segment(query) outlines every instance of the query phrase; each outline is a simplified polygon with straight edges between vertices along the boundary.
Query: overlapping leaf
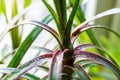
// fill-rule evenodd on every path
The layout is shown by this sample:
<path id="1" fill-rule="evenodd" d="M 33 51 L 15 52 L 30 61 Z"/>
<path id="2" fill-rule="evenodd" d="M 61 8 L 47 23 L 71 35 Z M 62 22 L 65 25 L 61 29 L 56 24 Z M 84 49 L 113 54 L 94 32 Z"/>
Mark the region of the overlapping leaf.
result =
<path id="1" fill-rule="evenodd" d="M 14 56 L 10 62 L 8 66 L 9 67 L 17 67 L 19 64 L 21 60 L 30 46 L 32 43 L 37 37 L 42 30 L 41 28 L 37 27 L 36 26 L 26 38 L 24 41 L 21 45 L 16 52 Z M 52 16 L 48 16 L 42 21 L 47 24 L 48 22 L 49 24 L 49 20 L 50 22 L 52 18 L 50 17 Z"/>
<path id="2" fill-rule="evenodd" d="M 39 77 L 38 77 L 34 75 L 29 73 L 26 73 L 21 76 L 22 77 L 28 79 L 35 80 L 39 80 Z M 6 74 L 10 73 L 16 69 L 14 68 L 0 68 L 0 73 Z"/>
<path id="3" fill-rule="evenodd" d="M 64 52 L 62 52 L 58 50 L 59 51 L 55 51 L 57 52 L 53 55 L 51 66 L 49 72 L 49 77 L 48 75 L 49 79 L 50 80 L 61 80 L 61 78 L 62 66 L 63 56 Z"/>
<path id="4" fill-rule="evenodd" d="M 12 72 L 8 74 L 4 77 L 3 76 L 2 80 L 11 80 L 19 78 L 19 77 L 28 71 L 36 66 L 37 66 L 44 63 L 45 61 L 49 61 L 47 59 L 52 57 L 53 55 L 53 53 L 48 53 L 50 54 L 45 54 L 35 58 L 26 63 L 21 66 L 20 66 L 17 68 Z"/>
<path id="5" fill-rule="evenodd" d="M 77 50 L 74 52 L 74 57 L 79 57 L 86 58 L 94 60 L 99 63 L 105 66 L 114 72 L 119 79 L 120 77 L 120 68 L 119 68 L 110 61 L 101 56 L 100 55 L 89 52 Z"/>
<path id="6" fill-rule="evenodd" d="M 86 72 L 82 67 L 83 66 L 78 65 L 75 65 L 75 69 L 74 67 L 75 71 L 78 73 L 78 77 L 79 76 L 81 80 L 91 80 L 89 76 Z"/>

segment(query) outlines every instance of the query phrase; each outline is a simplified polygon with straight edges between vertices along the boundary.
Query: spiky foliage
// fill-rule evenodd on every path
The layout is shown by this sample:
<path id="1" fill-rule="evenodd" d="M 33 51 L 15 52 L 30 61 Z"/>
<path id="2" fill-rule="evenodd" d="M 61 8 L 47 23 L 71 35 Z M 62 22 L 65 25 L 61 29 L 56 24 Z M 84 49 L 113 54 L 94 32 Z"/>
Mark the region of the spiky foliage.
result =
<path id="1" fill-rule="evenodd" d="M 8 26 L 1 36 L 0 40 L 1 39 L 2 39 L 6 33 L 14 28 L 18 27 L 20 25 L 29 24 L 34 25 L 36 26 L 27 37 L 15 52 L 15 54 L 10 62 L 8 66 L 8 68 L 2 69 L 0 69 L 1 72 L 6 73 L 8 74 L 4 76 L 3 76 L 2 80 L 15 80 L 24 78 L 32 80 L 39 80 L 40 78 L 35 76 L 34 74 L 25 73 L 28 71 L 33 68 L 37 66 L 41 69 L 43 69 L 48 72 L 47 76 L 46 76 L 40 80 L 47 80 L 45 79 L 52 80 L 91 80 L 91 76 L 89 75 L 85 69 L 86 65 L 88 67 L 93 64 L 102 65 L 109 69 L 115 74 L 118 79 L 120 79 L 120 69 L 114 61 L 111 56 L 107 55 L 104 50 L 101 49 L 99 44 L 97 40 L 94 35 L 90 29 L 93 28 L 102 28 L 110 31 L 114 33 L 119 37 L 120 37 L 119 34 L 108 28 L 104 27 L 100 25 L 89 25 L 89 22 L 93 21 L 102 17 L 109 15 L 116 14 L 120 13 L 120 9 L 118 8 L 112 9 L 99 14 L 90 19 L 85 21 L 85 19 L 81 9 L 79 5 L 80 1 L 81 0 L 70 0 L 71 5 L 73 6 L 70 14 L 68 20 L 67 19 L 67 11 L 66 0 L 53 0 L 55 7 L 56 10 L 55 10 L 50 6 L 46 0 L 42 0 L 49 12 L 50 12 L 51 16 L 50 15 L 46 17 L 42 22 L 33 20 L 27 21 L 23 21 L 14 26 L 13 24 L 16 23 L 17 20 L 20 15 L 16 16 L 13 20 L 13 23 L 10 23 L 10 26 Z M 21 60 L 32 43 L 36 38 L 42 30 L 43 29 L 47 31 L 51 34 L 52 34 L 55 39 L 57 40 L 59 46 L 60 47 L 55 50 L 51 50 L 41 47 L 39 47 L 39 50 L 48 52 L 43 55 L 38 56 L 35 58 L 22 65 L 19 66 Z M 90 44 L 79 44 L 77 47 L 73 46 L 75 41 L 80 34 L 85 31 L 87 31 L 87 34 L 89 34 L 90 39 L 93 41 L 94 45 Z M 81 22 L 72 32 L 72 30 L 74 18 L 76 15 L 80 17 L 79 21 Z M 58 32 L 48 25 L 46 24 L 49 23 L 53 17 L 54 22 L 55 21 L 57 28 Z M 85 51 L 86 48 L 92 48 L 99 49 L 100 54 L 96 54 L 96 53 Z M 44 65 L 47 60 L 48 63 L 50 58 L 51 60 L 51 65 L 47 67 L 44 66 Z"/>

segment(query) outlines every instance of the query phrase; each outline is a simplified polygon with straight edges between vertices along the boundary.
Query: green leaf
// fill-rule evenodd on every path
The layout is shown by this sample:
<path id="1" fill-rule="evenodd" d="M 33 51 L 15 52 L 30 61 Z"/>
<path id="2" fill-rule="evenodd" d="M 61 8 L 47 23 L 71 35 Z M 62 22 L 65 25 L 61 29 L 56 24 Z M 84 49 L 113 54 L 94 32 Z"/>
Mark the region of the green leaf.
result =
<path id="1" fill-rule="evenodd" d="M 63 56 L 64 52 L 62 52 L 58 50 L 58 51 L 55 52 L 53 56 L 51 65 L 50 69 L 49 76 L 48 75 L 49 80 L 61 80 L 61 78 L 62 66 Z"/>
<path id="2" fill-rule="evenodd" d="M 0 0 L 0 15 L 3 13 L 6 17 L 6 9 L 5 0 Z"/>
<path id="3" fill-rule="evenodd" d="M 74 57 L 78 57 L 81 58 L 79 57 L 84 58 L 88 58 L 97 62 L 105 66 L 111 70 L 112 70 L 115 75 L 119 78 L 120 78 L 120 69 L 110 61 L 101 56 L 100 55 L 89 52 L 77 50 L 74 52 Z"/>
<path id="4" fill-rule="evenodd" d="M 53 18 L 54 19 L 57 26 L 57 30 L 58 29 L 61 40 L 63 40 L 64 30 L 64 28 L 63 28 L 61 23 L 60 22 L 58 17 L 55 13 L 55 12 L 49 4 L 44 0 L 42 0 L 43 2 L 44 3 L 51 14 Z"/>
<path id="5" fill-rule="evenodd" d="M 28 7 L 31 3 L 31 0 L 24 0 L 24 8 Z"/>
<path id="6" fill-rule="evenodd" d="M 90 39 L 94 44 L 95 45 L 101 47 L 101 46 L 97 39 L 93 33 L 92 30 L 87 30 L 86 32 Z M 78 20 L 79 18 L 79 22 L 81 22 L 80 26 L 81 25 L 85 22 L 83 21 L 86 21 L 84 14 L 81 7 L 79 6 L 76 14 L 78 18 L 78 16 L 79 16 Z M 101 55 L 105 56 L 103 51 L 99 50 L 97 51 L 99 51 Z M 79 27 L 77 25 L 77 28 L 75 30 Z"/>
<path id="7" fill-rule="evenodd" d="M 39 80 L 39 77 L 38 77 L 34 75 L 29 73 L 26 73 L 22 75 L 22 77 L 27 79 L 34 80 Z M 16 69 L 14 68 L 0 68 L 0 73 L 2 73 L 6 74 L 10 73 Z"/>
<path id="8" fill-rule="evenodd" d="M 66 48 L 68 48 L 70 46 L 67 47 L 67 45 L 71 43 L 70 41 L 70 37 L 72 25 L 73 21 L 77 8 L 79 4 L 79 1 L 81 0 L 76 0 L 74 4 L 74 6 L 69 18 L 68 22 L 67 23 L 65 32 L 64 37 L 64 43 L 62 44 L 66 44 Z"/>
<path id="9" fill-rule="evenodd" d="M 79 80 L 91 80 L 89 76 L 85 71 L 80 65 L 75 65 L 75 68 L 74 68 L 78 75 L 81 79 Z"/>
<path id="10" fill-rule="evenodd" d="M 33 59 L 22 65 L 17 68 L 12 72 L 8 74 L 4 77 L 3 76 L 2 80 L 13 80 L 18 78 L 25 73 L 31 69 L 41 64 L 42 64 L 47 61 L 47 59 L 52 57 L 53 55 L 53 53 L 49 53 L 51 54 L 45 54 L 37 57 Z"/>
<path id="11" fill-rule="evenodd" d="M 19 28 L 18 27 L 14 29 L 10 32 L 10 37 L 11 35 L 13 49 L 19 48 L 17 47 L 20 45 L 21 41 L 21 34 L 19 32 Z M 12 9 L 12 18 L 17 15 L 18 12 L 17 8 L 17 4 L 16 0 L 13 0 Z M 15 23 L 14 24 L 14 25 L 18 23 L 17 22 Z"/>
<path id="12" fill-rule="evenodd" d="M 40 65 L 37 67 L 46 71 L 49 71 L 49 68 L 45 66 L 41 65 Z"/>
<path id="13" fill-rule="evenodd" d="M 49 32 L 59 41 L 58 37 L 59 35 L 58 34 L 54 29 L 47 25 L 38 21 L 30 20 L 32 21 L 23 21 L 17 24 L 19 25 L 28 24 L 35 25 Z M 15 26 L 11 27 L 11 29 L 10 30 L 16 27 L 16 24 Z"/>
<path id="14" fill-rule="evenodd" d="M 32 43 L 37 37 L 39 34 L 43 30 L 40 28 L 39 27 L 36 27 L 31 32 L 26 38 L 20 46 L 16 52 L 13 58 L 12 59 L 9 64 L 8 67 L 17 67 L 19 64 L 24 55 L 23 57 L 28 49 Z M 45 24 L 46 23 L 46 24 L 50 22 L 52 18 L 51 18 L 51 16 L 47 16 L 47 18 L 45 18 L 45 20 L 43 20 Z M 47 19 L 47 18 L 49 18 Z"/>
<path id="15" fill-rule="evenodd" d="M 74 42 L 76 38 L 77 38 L 79 34 L 89 29 L 95 28 L 99 28 L 107 30 L 113 33 L 120 38 L 120 35 L 116 32 L 109 28 L 101 25 L 87 25 L 85 26 L 84 26 L 79 29 L 79 32 L 78 30 L 72 33 L 72 42 Z"/>
<path id="16" fill-rule="evenodd" d="M 81 28 L 81 27 L 85 26 L 90 22 L 98 19 L 103 17 L 115 14 L 120 14 L 120 8 L 113 8 L 115 9 L 111 9 L 101 13 L 95 16 L 90 19 L 87 20 L 78 26 L 74 31 L 75 32 L 79 31 Z"/>
<path id="17" fill-rule="evenodd" d="M 37 5 L 30 6 L 21 12 L 16 15 L 11 21 L 10 24 L 9 22 L 6 28 L 2 33 L 1 35 L 0 33 L 0 43 L 1 41 L 6 34 L 13 25 L 24 15 L 29 11 L 32 9 L 34 9 L 36 7 L 40 6 L 40 4 L 35 4 Z"/>
<path id="18" fill-rule="evenodd" d="M 66 25 L 67 19 L 67 15 L 66 4 L 66 0 L 53 0 L 54 2 L 55 7 L 60 20 L 61 24 L 63 24 L 62 28 L 63 27 L 67 26 Z"/>
<path id="19" fill-rule="evenodd" d="M 51 33 L 55 38 L 59 44 L 60 48 L 62 48 L 61 42 L 60 42 L 58 33 L 52 28 L 49 26 L 45 24 L 38 21 L 30 20 L 32 21 L 23 21 L 19 23 L 17 23 L 19 24 L 12 27 L 11 28 L 10 30 L 17 27 L 19 25 L 28 24 L 35 25 Z"/>

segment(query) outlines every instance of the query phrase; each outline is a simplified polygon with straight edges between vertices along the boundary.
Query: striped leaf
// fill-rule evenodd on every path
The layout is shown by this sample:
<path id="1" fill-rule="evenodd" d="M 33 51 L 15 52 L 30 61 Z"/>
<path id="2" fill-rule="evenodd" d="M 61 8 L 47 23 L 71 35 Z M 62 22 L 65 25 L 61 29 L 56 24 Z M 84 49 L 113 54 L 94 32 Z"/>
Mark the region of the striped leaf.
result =
<path id="1" fill-rule="evenodd" d="M 119 78 L 120 78 L 120 68 L 119 68 L 110 61 L 101 56 L 100 55 L 89 52 L 77 50 L 74 52 L 74 57 L 78 58 L 76 57 L 83 58 L 87 58 L 95 61 L 105 66 L 114 72 L 115 75 Z"/>
<path id="2" fill-rule="evenodd" d="M 52 57 L 53 55 L 53 53 L 49 53 L 51 54 L 45 54 L 35 58 L 22 65 L 17 68 L 12 72 L 8 74 L 4 77 L 3 76 L 2 80 L 12 80 L 17 79 L 22 75 L 31 69 L 39 65 L 45 63 L 43 62 L 49 61 L 47 59 Z"/>

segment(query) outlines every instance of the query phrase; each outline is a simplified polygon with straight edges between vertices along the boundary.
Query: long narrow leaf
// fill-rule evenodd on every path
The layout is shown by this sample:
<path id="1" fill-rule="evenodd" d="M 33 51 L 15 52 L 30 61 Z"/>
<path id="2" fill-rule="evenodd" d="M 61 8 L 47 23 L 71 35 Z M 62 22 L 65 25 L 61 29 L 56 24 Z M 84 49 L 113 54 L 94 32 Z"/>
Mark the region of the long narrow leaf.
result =
<path id="1" fill-rule="evenodd" d="M 66 25 L 67 19 L 67 15 L 66 4 L 66 0 L 53 0 L 54 2 L 54 6 L 55 4 L 56 11 L 59 17 L 61 24 L 63 24 L 62 28 L 63 27 L 67 26 Z"/>
<path id="2" fill-rule="evenodd" d="M 113 8 L 115 9 L 111 9 L 107 11 L 101 13 L 95 16 L 90 19 L 87 20 L 78 26 L 73 32 L 74 33 L 78 32 L 79 30 L 80 32 L 81 27 L 82 27 L 86 25 L 90 22 L 96 20 L 105 16 L 116 14 L 120 14 L 120 8 Z"/>
<path id="3" fill-rule="evenodd" d="M 65 35 L 64 39 L 65 39 L 63 44 L 66 44 L 66 46 L 71 43 L 70 41 L 70 37 L 72 25 L 73 21 L 77 8 L 79 4 L 79 1 L 81 0 L 75 0 L 74 6 L 69 18 L 69 19 L 67 23 L 65 32 L 64 37 Z M 69 47 L 69 46 L 68 45 L 68 47 Z"/>
<path id="4" fill-rule="evenodd" d="M 18 78 L 25 73 L 34 67 L 44 63 L 46 60 L 47 62 L 47 59 L 52 57 L 53 55 L 53 53 L 49 53 L 51 54 L 45 54 L 35 58 L 29 61 L 21 66 L 20 66 L 17 68 L 12 72 L 8 74 L 4 77 L 3 76 L 2 80 L 13 80 Z"/>
<path id="5" fill-rule="evenodd" d="M 52 50 L 42 47 L 35 46 L 31 46 L 31 49 L 36 49 L 43 52 L 54 52 Z"/>
<path id="6" fill-rule="evenodd" d="M 21 34 L 19 34 L 19 28 L 18 27 L 16 28 L 11 31 L 10 32 L 10 37 L 11 35 L 13 49 L 19 48 L 17 47 L 20 45 L 21 41 Z M 15 0 L 13 0 L 12 9 L 12 18 L 17 15 L 18 11 L 17 6 L 17 1 Z M 18 24 L 16 23 L 18 22 L 14 23 L 14 24 Z"/>
<path id="7" fill-rule="evenodd" d="M 113 33 L 118 37 L 120 38 L 120 35 L 116 32 L 109 28 L 101 25 L 89 25 L 87 27 L 87 25 L 82 27 L 78 30 L 80 31 L 75 33 L 74 31 L 72 34 L 71 39 L 72 37 L 72 42 L 74 42 L 76 38 L 77 38 L 79 34 L 89 29 L 95 28 L 99 28 L 107 30 Z"/>
<path id="8" fill-rule="evenodd" d="M 32 43 L 37 37 L 42 30 L 41 28 L 37 27 L 36 26 L 26 38 L 24 41 L 21 45 L 16 52 L 14 56 L 10 62 L 8 66 L 9 67 L 17 67 L 19 64 L 22 58 L 25 54 L 28 49 Z M 47 24 L 48 23 L 50 22 L 52 18 L 50 17 L 52 16 L 48 16 L 42 21 Z"/>
<path id="9" fill-rule="evenodd" d="M 35 25 L 42 28 L 43 29 L 44 29 L 49 32 L 59 40 L 58 37 L 59 37 L 57 32 L 52 28 L 45 24 L 38 21 L 30 20 L 32 21 L 23 21 L 17 24 L 19 25 L 28 24 Z M 17 27 L 16 26 L 16 25 L 12 27 L 11 26 L 10 30 Z"/>
<path id="10" fill-rule="evenodd" d="M 63 56 L 64 52 L 58 51 L 56 51 L 56 52 L 53 56 L 51 65 L 49 74 L 48 78 L 49 76 L 49 80 L 61 80 L 61 78 L 62 66 Z"/>
<path id="11" fill-rule="evenodd" d="M 10 23 L 9 23 L 4 31 L 0 36 L 0 43 L 1 41 L 6 34 L 9 30 L 18 20 L 18 19 L 22 18 L 20 17 L 22 16 L 26 13 L 32 9 L 34 9 L 36 7 L 40 6 L 40 4 L 36 4 L 36 5 L 31 6 L 22 11 L 23 12 L 17 13 L 19 14 L 15 16 Z"/>
<path id="12" fill-rule="evenodd" d="M 99 63 L 100 63 L 108 68 L 113 71 L 115 75 L 119 78 L 120 78 L 120 68 L 119 68 L 110 61 L 101 56 L 100 55 L 89 52 L 77 50 L 74 52 L 74 57 L 78 57 L 87 58 L 94 60 Z"/>
<path id="13" fill-rule="evenodd" d="M 58 17 L 55 13 L 55 12 L 49 4 L 44 0 L 42 0 L 43 2 L 46 6 L 54 19 L 58 29 L 60 35 L 61 41 L 63 38 L 64 28 L 63 28 L 61 23 L 60 22 Z"/>
<path id="14" fill-rule="evenodd" d="M 35 25 L 51 33 L 56 39 L 60 46 L 61 47 L 62 47 L 61 42 L 60 42 L 58 33 L 52 28 L 45 24 L 38 21 L 23 21 L 21 22 L 17 25 L 14 26 L 10 28 L 10 30 L 18 26 L 19 25 L 28 24 Z"/>
<path id="15" fill-rule="evenodd" d="M 88 48 L 92 48 L 90 47 L 94 48 L 95 46 L 92 44 L 81 44 L 77 46 L 73 49 L 75 50 L 79 49 L 80 50 L 84 50 Z"/>
<path id="16" fill-rule="evenodd" d="M 29 73 L 26 73 L 21 76 L 24 78 L 34 80 L 40 80 L 39 77 L 38 77 L 34 75 Z M 6 74 L 10 73 L 16 69 L 14 68 L 0 68 L 0 73 L 2 73 Z"/>
<path id="17" fill-rule="evenodd" d="M 6 17 L 6 9 L 5 0 L 0 0 L 0 15 L 3 13 Z"/>
<path id="18" fill-rule="evenodd" d="M 78 75 L 81 79 L 82 80 L 91 80 L 89 76 L 82 67 L 83 66 L 77 65 L 75 65 L 75 68 L 74 68 Z"/>

